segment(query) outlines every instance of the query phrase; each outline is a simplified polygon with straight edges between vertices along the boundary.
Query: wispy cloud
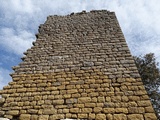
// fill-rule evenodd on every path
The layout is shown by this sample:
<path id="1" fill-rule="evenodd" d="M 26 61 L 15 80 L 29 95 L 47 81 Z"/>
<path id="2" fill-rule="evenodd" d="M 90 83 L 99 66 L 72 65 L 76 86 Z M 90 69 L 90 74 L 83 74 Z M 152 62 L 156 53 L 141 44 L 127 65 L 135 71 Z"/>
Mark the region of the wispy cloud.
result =
<path id="1" fill-rule="evenodd" d="M 11 71 L 8 70 L 0 67 L 0 89 L 4 87 L 4 86 L 8 84 L 9 81 L 11 81 L 11 77 L 9 75 Z"/>

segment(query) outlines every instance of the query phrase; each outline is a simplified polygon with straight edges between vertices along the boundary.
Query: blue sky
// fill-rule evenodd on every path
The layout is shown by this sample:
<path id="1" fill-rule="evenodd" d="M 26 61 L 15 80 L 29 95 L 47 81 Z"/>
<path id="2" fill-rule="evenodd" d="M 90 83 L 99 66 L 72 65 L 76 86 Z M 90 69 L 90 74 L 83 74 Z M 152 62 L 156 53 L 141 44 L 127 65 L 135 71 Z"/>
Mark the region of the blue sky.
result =
<path id="1" fill-rule="evenodd" d="M 0 0 L 0 89 L 2 89 L 12 78 L 8 75 L 13 72 L 11 67 L 19 64 L 21 60 L 20 58 L 23 57 L 23 53 L 32 46 L 32 42 L 36 40 L 34 35 L 37 33 L 39 25 L 44 23 L 48 15 L 65 15 L 69 14 L 73 12 L 80 12 L 83 10 L 89 11 L 92 10 L 99 10 L 104 9 L 116 12 L 116 14 L 122 30 L 124 34 L 129 47 L 131 51 L 132 55 L 141 55 L 148 53 L 153 52 L 157 58 L 157 62 L 160 62 L 160 14 L 159 16 L 160 8 L 160 0 L 153 0 L 149 1 L 143 0 L 135 0 L 131 2 L 130 0 L 93 0 L 69 0 L 71 1 L 63 0 Z"/>

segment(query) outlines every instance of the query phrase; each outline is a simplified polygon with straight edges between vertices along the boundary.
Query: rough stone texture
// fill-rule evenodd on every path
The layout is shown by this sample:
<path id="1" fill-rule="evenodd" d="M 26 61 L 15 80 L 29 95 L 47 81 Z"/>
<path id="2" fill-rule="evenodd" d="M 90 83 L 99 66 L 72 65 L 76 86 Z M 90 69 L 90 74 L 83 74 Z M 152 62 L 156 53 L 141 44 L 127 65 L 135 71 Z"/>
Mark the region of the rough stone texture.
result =
<path id="1" fill-rule="evenodd" d="M 0 116 L 11 119 L 28 120 L 56 120 L 68 118 L 76 119 L 117 120 L 137 119 L 141 120 L 156 120 L 156 117 L 150 101 L 142 82 L 121 30 L 114 12 L 110 12 L 105 10 L 93 11 L 86 13 L 85 11 L 65 16 L 49 16 L 44 24 L 39 25 L 39 33 L 35 35 L 37 38 L 35 42 L 33 42 L 33 46 L 24 53 L 23 62 L 12 68 L 15 72 L 11 74 L 13 81 L 11 82 L 0 91 L 1 98 L 0 101 Z"/>

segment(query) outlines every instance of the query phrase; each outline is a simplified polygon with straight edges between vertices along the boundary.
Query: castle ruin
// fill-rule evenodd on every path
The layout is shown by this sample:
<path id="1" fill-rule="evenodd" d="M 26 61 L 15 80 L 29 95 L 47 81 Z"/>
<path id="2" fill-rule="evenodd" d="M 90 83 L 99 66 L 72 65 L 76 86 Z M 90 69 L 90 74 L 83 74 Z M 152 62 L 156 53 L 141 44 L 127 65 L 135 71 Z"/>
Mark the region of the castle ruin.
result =
<path id="1" fill-rule="evenodd" d="M 39 33 L 35 35 L 37 38 L 32 47 L 26 51 L 21 63 L 17 66 L 13 67 L 14 72 L 12 75 L 12 81 L 0 91 L 1 98 L 0 99 L 0 116 L 14 120 L 56 120 L 69 118 L 70 119 L 104 120 L 157 120 L 152 106 L 135 64 L 134 60 L 130 52 L 114 12 L 110 12 L 105 10 L 98 10 L 100 11 L 95 11 L 76 13 L 64 16 L 48 16 L 46 22 L 39 26 Z"/>

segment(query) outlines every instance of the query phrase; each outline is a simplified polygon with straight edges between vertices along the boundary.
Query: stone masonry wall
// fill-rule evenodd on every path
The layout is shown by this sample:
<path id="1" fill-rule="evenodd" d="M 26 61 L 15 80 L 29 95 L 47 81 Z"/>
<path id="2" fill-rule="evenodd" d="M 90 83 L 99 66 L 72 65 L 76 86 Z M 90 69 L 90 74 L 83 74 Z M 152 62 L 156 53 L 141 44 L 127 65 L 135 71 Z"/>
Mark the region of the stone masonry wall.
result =
<path id="1" fill-rule="evenodd" d="M 55 120 L 69 118 L 77 119 L 116 120 L 155 120 L 157 119 L 146 91 L 139 75 L 133 59 L 128 48 L 114 12 L 110 12 L 105 10 L 99 11 L 83 12 L 64 16 L 49 16 L 44 24 L 39 26 L 39 33 L 35 35 L 37 38 L 32 47 L 25 52 L 25 56 L 22 58 L 23 62 L 13 68 L 15 72 L 11 74 L 13 81 L 3 88 L 0 92 L 2 96 L 0 100 L 0 116 L 11 119 L 28 120 Z"/>

